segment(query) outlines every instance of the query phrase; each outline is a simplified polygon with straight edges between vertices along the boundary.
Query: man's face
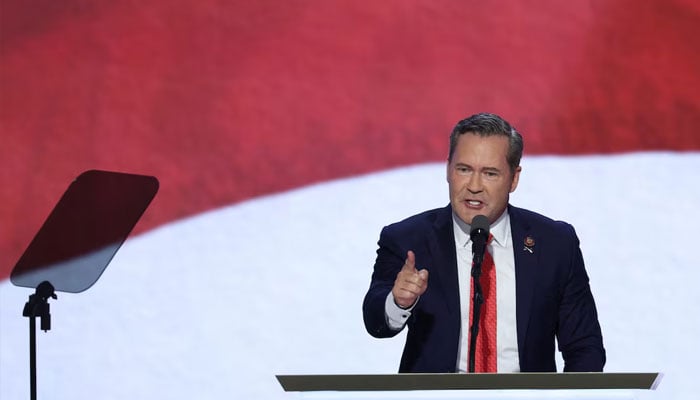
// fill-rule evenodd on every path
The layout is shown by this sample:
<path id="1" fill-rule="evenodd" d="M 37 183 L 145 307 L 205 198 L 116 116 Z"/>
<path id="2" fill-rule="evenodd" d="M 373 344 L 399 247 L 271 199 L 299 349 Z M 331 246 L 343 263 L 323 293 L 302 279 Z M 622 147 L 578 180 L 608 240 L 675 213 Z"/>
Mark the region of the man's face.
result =
<path id="1" fill-rule="evenodd" d="M 449 187 L 450 199 L 453 210 L 458 217 L 467 224 L 471 224 L 473 217 L 477 215 L 485 215 L 491 224 L 501 216 L 508 204 L 509 194 L 516 189 L 521 168 L 519 167 L 512 173 L 506 159 L 509 143 L 508 138 L 501 136 L 489 136 L 483 137 L 470 133 L 466 133 L 459 136 L 452 159 L 447 166 L 447 179 Z"/>

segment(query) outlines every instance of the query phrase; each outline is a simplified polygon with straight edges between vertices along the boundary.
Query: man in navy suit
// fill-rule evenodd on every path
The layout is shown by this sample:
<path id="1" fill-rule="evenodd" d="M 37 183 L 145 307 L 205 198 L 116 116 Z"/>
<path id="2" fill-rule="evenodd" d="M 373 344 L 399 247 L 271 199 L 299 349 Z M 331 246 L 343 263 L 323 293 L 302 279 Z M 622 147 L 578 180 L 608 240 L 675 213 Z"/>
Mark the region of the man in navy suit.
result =
<path id="1" fill-rule="evenodd" d="M 408 330 L 399 372 L 467 372 L 470 317 L 472 256 L 471 252 L 470 225 L 475 215 L 487 216 L 493 238 L 486 247 L 495 264 L 497 303 L 495 337 L 497 372 L 555 372 L 555 337 L 564 361 L 564 372 L 602 371 L 605 361 L 605 353 L 595 305 L 576 234 L 572 226 L 509 204 L 509 194 L 516 189 L 521 171 L 520 163 L 523 147 L 522 137 L 509 123 L 497 115 L 481 113 L 460 121 L 451 132 L 447 169 L 450 203 L 447 207 L 427 211 L 386 227 L 381 232 L 371 283 L 363 304 L 364 323 L 368 332 L 377 338 L 393 337 L 407 326 Z"/>

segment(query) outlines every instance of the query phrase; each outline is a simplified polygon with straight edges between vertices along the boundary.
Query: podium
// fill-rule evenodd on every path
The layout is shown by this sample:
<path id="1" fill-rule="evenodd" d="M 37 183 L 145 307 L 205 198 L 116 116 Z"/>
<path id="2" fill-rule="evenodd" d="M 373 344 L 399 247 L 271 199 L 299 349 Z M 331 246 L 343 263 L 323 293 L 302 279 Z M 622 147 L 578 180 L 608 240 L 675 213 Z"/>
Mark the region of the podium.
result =
<path id="1" fill-rule="evenodd" d="M 276 375 L 277 379 L 286 392 L 298 392 L 303 398 L 326 399 L 381 399 L 385 400 L 404 399 L 510 399 L 522 398 L 531 399 L 633 399 L 639 391 L 656 389 L 662 377 L 661 373 L 496 373 L 462 374 L 401 374 L 379 375 Z"/>

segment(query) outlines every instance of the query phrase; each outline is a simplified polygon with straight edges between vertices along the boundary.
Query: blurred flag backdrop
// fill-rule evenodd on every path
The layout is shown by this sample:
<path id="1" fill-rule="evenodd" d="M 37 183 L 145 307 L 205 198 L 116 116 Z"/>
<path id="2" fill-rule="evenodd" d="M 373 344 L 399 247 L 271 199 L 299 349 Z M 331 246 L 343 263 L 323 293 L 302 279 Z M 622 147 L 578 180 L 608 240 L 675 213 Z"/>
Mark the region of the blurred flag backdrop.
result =
<path id="1" fill-rule="evenodd" d="M 402 338 L 382 342 L 369 337 L 362 326 L 360 306 L 371 272 L 376 240 L 382 226 L 424 209 L 444 206 L 448 200 L 444 174 L 449 132 L 457 121 L 481 110 L 501 114 L 523 133 L 526 143 L 523 176 L 512 202 L 575 224 L 578 229 L 600 312 L 611 371 L 664 371 L 664 398 L 683 398 L 692 392 L 700 326 L 692 306 L 700 302 L 694 284 L 700 276 L 693 253 L 700 164 L 700 48 L 700 3 L 691 0 L 535 1 L 388 0 L 384 1 L 185 1 L 2 0 L 0 11 L 0 398 L 20 398 L 28 392 L 28 352 L 23 305 L 31 291 L 9 284 L 11 269 L 71 180 L 88 168 L 154 175 L 161 181 L 160 192 L 100 281 L 90 291 L 53 300 L 54 330 L 39 336 L 39 384 L 41 397 L 80 398 L 286 398 L 274 379 L 276 373 L 392 373 L 397 369 Z"/>

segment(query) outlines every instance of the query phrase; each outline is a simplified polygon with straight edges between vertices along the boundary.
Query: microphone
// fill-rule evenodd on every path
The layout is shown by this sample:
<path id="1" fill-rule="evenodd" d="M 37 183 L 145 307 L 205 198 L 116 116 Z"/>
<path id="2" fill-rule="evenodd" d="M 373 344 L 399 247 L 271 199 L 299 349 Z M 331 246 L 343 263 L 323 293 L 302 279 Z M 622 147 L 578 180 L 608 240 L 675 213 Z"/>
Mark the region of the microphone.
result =
<path id="1" fill-rule="evenodd" d="M 484 254 L 489 235 L 489 229 L 490 225 L 487 217 L 483 215 L 477 215 L 472 220 L 470 233 L 470 237 L 472 241 L 472 247 L 473 263 L 474 269 L 479 270 L 483 261 Z"/>
<path id="2" fill-rule="evenodd" d="M 474 291 L 472 301 L 473 303 L 471 320 L 472 324 L 470 328 L 470 341 L 468 359 L 468 372 L 475 372 L 475 357 L 476 339 L 479 333 L 479 320 L 481 313 L 481 306 L 484 301 L 480 280 L 481 268 L 489 235 L 489 229 L 490 225 L 487 217 L 483 215 L 477 215 L 472 220 L 470 233 L 470 237 L 472 241 L 472 249 L 473 259 L 471 275 L 473 279 Z"/>

